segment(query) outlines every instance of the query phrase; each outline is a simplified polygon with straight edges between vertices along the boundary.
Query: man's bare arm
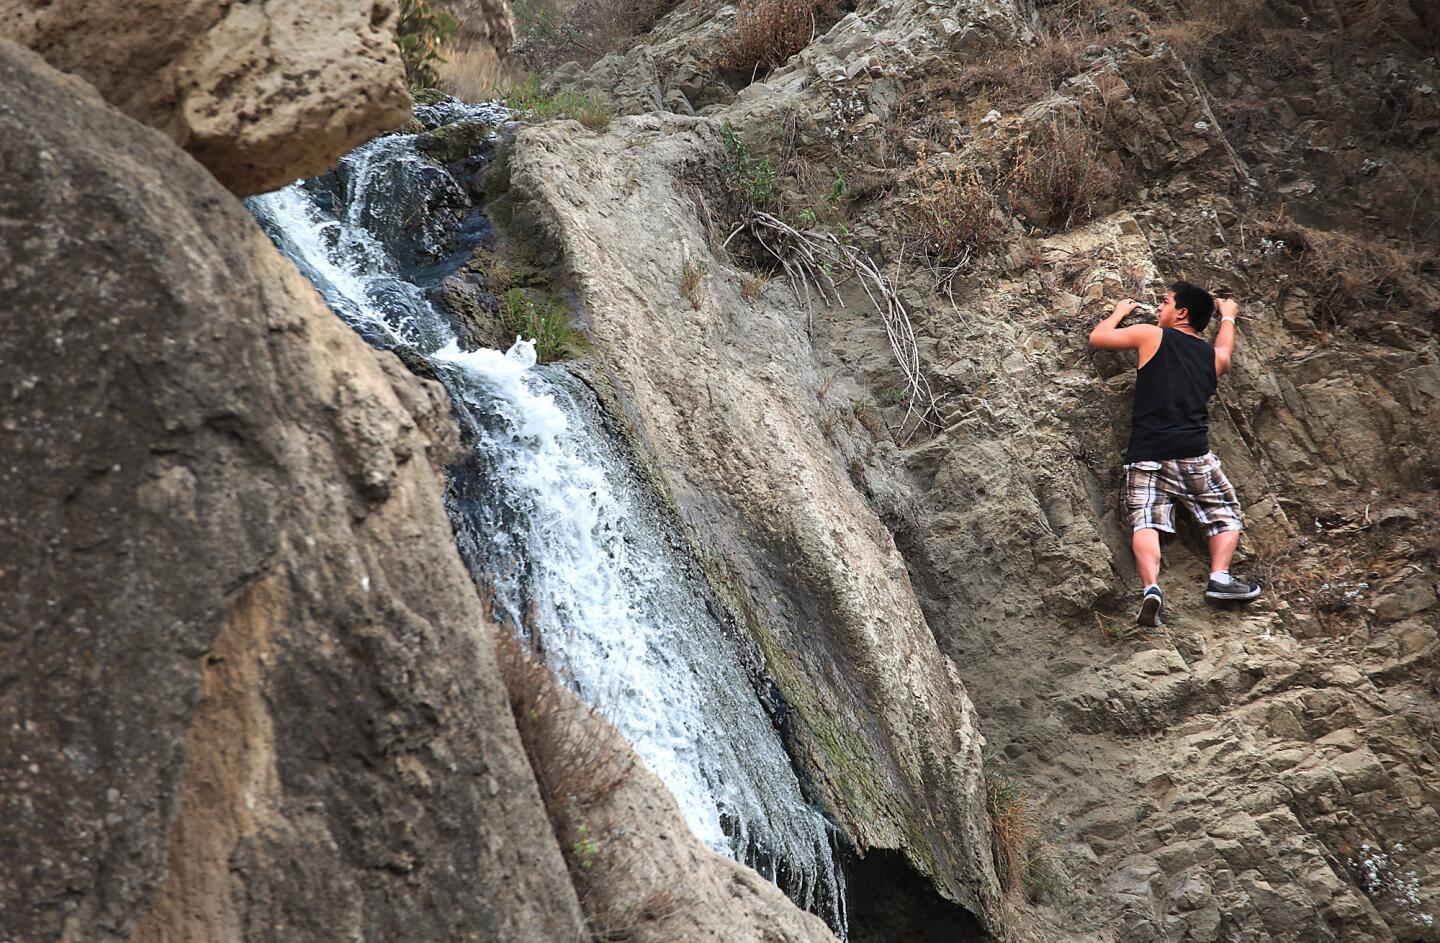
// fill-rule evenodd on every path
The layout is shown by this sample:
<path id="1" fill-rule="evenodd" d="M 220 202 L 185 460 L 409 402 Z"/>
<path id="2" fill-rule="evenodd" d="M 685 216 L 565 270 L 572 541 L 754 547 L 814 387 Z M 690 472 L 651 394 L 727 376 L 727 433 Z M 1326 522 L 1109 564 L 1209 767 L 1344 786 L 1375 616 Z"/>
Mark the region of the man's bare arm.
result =
<path id="1" fill-rule="evenodd" d="M 1238 304 L 1232 299 L 1217 299 L 1216 307 L 1223 319 L 1214 344 L 1216 373 L 1218 377 L 1229 370 L 1233 354 L 1235 342 L 1235 321 L 1238 311 Z"/>
<path id="2" fill-rule="evenodd" d="M 1124 299 L 1116 304 L 1112 312 L 1093 329 L 1089 336 L 1089 342 L 1092 347 L 1109 350 L 1140 349 L 1146 340 L 1159 330 L 1153 325 L 1136 325 L 1126 328 L 1117 327 L 1139 304 L 1131 299 Z"/>

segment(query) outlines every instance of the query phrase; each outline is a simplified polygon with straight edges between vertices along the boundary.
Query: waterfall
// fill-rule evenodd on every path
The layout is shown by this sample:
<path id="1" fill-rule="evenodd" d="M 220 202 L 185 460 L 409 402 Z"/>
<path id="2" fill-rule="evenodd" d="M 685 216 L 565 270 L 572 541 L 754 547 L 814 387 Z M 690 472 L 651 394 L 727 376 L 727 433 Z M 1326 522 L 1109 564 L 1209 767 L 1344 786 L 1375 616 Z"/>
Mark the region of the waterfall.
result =
<path id="1" fill-rule="evenodd" d="M 420 154 L 412 134 L 380 138 L 349 153 L 331 173 L 246 201 L 266 232 L 316 286 L 332 309 L 371 344 L 382 349 L 406 348 L 425 359 L 448 390 L 468 455 L 448 472 L 447 505 L 459 548 L 499 621 L 539 650 L 551 668 L 618 728 L 675 797 L 690 828 L 705 844 L 756 869 L 845 935 L 845 888 L 826 821 L 806 800 L 774 723 L 762 704 L 745 640 L 736 636 L 661 502 L 611 431 L 592 391 L 562 366 L 537 366 L 533 343 L 520 339 L 508 350 L 464 350 L 448 318 L 428 297 L 438 279 L 460 267 L 487 228 L 452 174 Z M 416 111 L 429 126 L 464 119 L 505 120 L 498 105 L 463 106 L 453 102 Z"/>

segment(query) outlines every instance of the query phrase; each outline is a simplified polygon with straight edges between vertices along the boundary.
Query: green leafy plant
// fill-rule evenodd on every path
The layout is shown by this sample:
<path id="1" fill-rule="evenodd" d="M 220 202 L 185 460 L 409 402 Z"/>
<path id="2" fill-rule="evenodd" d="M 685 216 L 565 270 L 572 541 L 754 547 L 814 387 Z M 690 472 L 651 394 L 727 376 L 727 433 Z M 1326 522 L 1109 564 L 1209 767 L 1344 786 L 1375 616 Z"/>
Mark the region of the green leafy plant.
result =
<path id="1" fill-rule="evenodd" d="M 575 839 L 572 845 L 572 854 L 579 867 L 585 870 L 591 869 L 599 852 L 599 848 L 589 831 L 587 823 L 581 821 L 575 827 Z"/>
<path id="2" fill-rule="evenodd" d="M 564 91 L 548 94 L 542 91 L 539 76 L 532 75 L 523 81 L 502 89 L 500 93 L 506 100 L 509 107 L 534 120 L 545 120 L 555 118 L 567 118 L 575 120 L 593 130 L 602 130 L 614 116 L 614 111 L 609 103 L 601 99 Z"/>
<path id="3" fill-rule="evenodd" d="M 568 314 L 562 305 L 545 298 L 537 304 L 523 288 L 514 287 L 505 291 L 502 297 L 500 314 L 502 322 L 508 331 L 534 340 L 538 362 L 549 363 L 578 356 L 586 349 L 587 344 L 583 333 L 570 325 Z"/>
<path id="4" fill-rule="evenodd" d="M 429 0 L 400 0 L 400 16 L 396 31 L 396 40 L 405 70 L 407 83 L 414 91 L 434 86 L 438 79 L 437 68 L 445 61 L 445 52 L 452 45 L 461 25 L 459 20 Z"/>
<path id="5" fill-rule="evenodd" d="M 721 129 L 729 160 L 729 187 L 733 196 L 746 208 L 768 211 L 774 208 L 778 198 L 776 187 L 777 171 L 768 158 L 756 158 L 737 130 L 730 122 L 726 120 Z"/>

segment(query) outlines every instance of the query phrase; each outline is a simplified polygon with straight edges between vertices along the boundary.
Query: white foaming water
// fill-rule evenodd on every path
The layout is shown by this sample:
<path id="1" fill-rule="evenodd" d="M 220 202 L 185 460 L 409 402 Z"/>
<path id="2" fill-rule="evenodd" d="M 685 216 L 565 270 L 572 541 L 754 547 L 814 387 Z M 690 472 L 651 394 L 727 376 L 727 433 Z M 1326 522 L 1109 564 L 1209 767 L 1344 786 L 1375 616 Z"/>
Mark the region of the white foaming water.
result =
<path id="1" fill-rule="evenodd" d="M 695 564 L 671 532 L 672 525 L 607 429 L 590 391 L 561 368 L 537 367 L 533 342 L 519 340 L 507 351 L 461 349 L 447 320 L 405 276 L 376 231 L 415 209 L 393 204 L 397 174 L 437 170 L 418 156 L 410 136 L 391 136 L 347 154 L 344 193 L 326 202 L 299 184 L 249 201 L 252 211 L 346 321 L 378 347 L 406 346 L 426 355 L 449 390 L 470 456 L 451 470 L 447 502 L 460 550 L 481 584 L 492 591 L 496 617 L 531 642 L 555 671 L 611 720 L 671 791 L 692 831 L 709 846 L 752 865 L 844 934 L 844 879 L 835 863 L 826 822 L 805 800 L 774 725 L 762 707 L 738 642 L 730 636 Z"/>

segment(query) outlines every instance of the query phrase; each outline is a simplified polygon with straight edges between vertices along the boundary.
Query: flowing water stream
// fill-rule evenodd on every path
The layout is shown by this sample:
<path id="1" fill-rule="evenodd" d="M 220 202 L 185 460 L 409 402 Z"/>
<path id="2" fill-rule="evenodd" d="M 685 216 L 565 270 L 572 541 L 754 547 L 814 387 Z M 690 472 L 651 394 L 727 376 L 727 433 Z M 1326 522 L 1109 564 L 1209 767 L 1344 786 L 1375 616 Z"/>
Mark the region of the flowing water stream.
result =
<path id="1" fill-rule="evenodd" d="M 461 554 L 491 601 L 495 617 L 531 644 L 563 679 L 614 723 L 675 796 L 692 831 L 707 845 L 754 867 L 844 936 L 846 918 L 843 880 L 824 818 L 807 803 L 773 722 L 761 702 L 747 658 L 660 502 L 610 431 L 592 392 L 562 366 L 537 366 L 533 343 L 521 340 L 506 351 L 463 348 L 448 317 L 429 301 L 436 282 L 459 267 L 486 235 L 487 224 L 455 177 L 417 150 L 415 136 L 397 134 L 378 139 L 348 154 L 334 172 L 247 201 L 263 228 L 317 287 L 334 311 L 375 347 L 404 348 L 425 359 L 447 388 L 468 455 L 450 470 L 446 500 Z M 497 124 L 509 116 L 496 105 L 450 105 L 416 109 L 427 125 L 480 118 Z"/>

